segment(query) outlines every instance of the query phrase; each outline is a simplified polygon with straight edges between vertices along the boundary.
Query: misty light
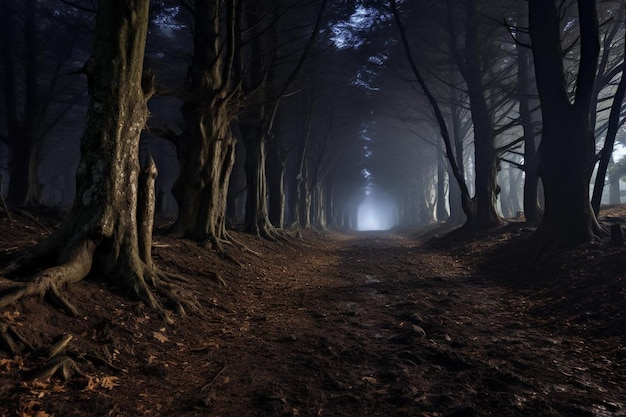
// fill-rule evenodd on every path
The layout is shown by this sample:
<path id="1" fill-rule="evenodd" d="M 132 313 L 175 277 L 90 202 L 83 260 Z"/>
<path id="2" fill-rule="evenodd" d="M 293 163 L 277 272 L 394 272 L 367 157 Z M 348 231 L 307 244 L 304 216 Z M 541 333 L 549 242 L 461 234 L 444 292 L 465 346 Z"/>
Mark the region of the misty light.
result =
<path id="1" fill-rule="evenodd" d="M 398 211 L 396 202 L 387 193 L 370 189 L 365 191 L 365 197 L 358 208 L 357 217 L 357 231 L 380 231 L 389 230 L 397 224 L 397 215 Z"/>

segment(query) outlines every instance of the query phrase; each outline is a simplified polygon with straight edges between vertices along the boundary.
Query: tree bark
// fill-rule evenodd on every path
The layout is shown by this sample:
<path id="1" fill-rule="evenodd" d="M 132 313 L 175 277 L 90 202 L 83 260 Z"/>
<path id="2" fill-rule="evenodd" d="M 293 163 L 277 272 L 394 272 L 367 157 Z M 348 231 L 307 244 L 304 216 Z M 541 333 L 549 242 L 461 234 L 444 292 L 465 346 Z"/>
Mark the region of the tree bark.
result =
<path id="1" fill-rule="evenodd" d="M 526 222 L 532 225 L 537 225 L 541 222 L 542 212 L 539 205 L 538 195 L 539 189 L 539 178 L 537 170 L 538 165 L 537 156 L 537 148 L 535 136 L 535 128 L 530 104 L 531 90 L 530 67 L 530 53 L 523 45 L 517 48 L 518 54 L 518 86 L 517 90 L 519 105 L 519 112 L 523 131 L 524 141 L 524 171 L 525 175 L 524 188 L 524 213 Z M 526 37 L 522 37 L 522 42 L 525 38 Z"/>
<path id="2" fill-rule="evenodd" d="M 436 219 L 438 222 L 442 222 L 446 220 L 449 216 L 446 207 L 446 199 L 445 195 L 446 191 L 445 182 L 445 178 L 446 166 L 444 158 L 443 150 L 439 149 L 437 151 L 437 192 L 436 215 Z M 450 192 L 449 187 L 448 188 L 448 192 Z"/>
<path id="3" fill-rule="evenodd" d="M 235 25 L 234 4 L 232 0 L 226 2 L 227 15 L 226 30 L 220 20 L 222 8 L 216 0 L 196 0 L 194 11 L 195 26 L 194 37 L 194 55 L 186 76 L 185 87 L 185 102 L 181 109 L 184 118 L 185 132 L 177 148 L 180 165 L 180 174 L 173 191 L 180 211 L 173 229 L 175 234 L 186 236 L 198 241 L 209 241 L 221 250 L 221 241 L 226 240 L 226 208 L 229 180 L 234 162 L 235 139 L 231 131 L 230 124 L 234 116 L 233 102 L 236 88 L 232 83 L 233 60 L 235 49 L 234 29 Z"/>
<path id="4" fill-rule="evenodd" d="M 466 28 L 464 62 L 460 63 L 461 73 L 466 81 L 474 130 L 475 174 L 474 217 L 466 224 L 473 230 L 487 229 L 499 225 L 501 221 L 496 210 L 497 196 L 498 192 L 497 179 L 498 166 L 494 140 L 494 134 L 491 115 L 485 97 L 485 88 L 483 82 L 483 69 L 481 64 L 478 31 L 478 14 L 476 0 L 467 0 L 466 5 Z"/>
<path id="5" fill-rule="evenodd" d="M 264 123 L 261 121 L 257 123 L 240 123 L 240 127 L 246 148 L 246 159 L 245 164 L 247 195 L 246 202 L 245 231 L 266 238 L 271 238 L 273 233 L 273 227 L 269 220 L 267 197 L 268 193 L 267 186 L 265 140 Z"/>
<path id="6" fill-rule="evenodd" d="M 450 89 L 450 109 L 451 117 L 453 154 L 451 157 L 455 158 L 459 172 L 464 175 L 465 171 L 463 153 L 463 138 L 464 136 L 462 127 L 461 112 L 458 95 L 456 87 L 452 86 Z M 449 168 L 449 193 L 450 221 L 454 224 L 461 224 L 466 221 L 466 217 L 463 211 L 461 190 L 457 181 L 453 181 L 454 173 Z"/>
<path id="7" fill-rule="evenodd" d="M 543 246 L 558 247 L 567 247 L 591 241 L 602 231 L 592 210 L 589 199 L 589 185 L 594 164 L 595 146 L 593 127 L 590 122 L 591 100 L 599 51 L 599 37 L 595 2 L 587 0 L 578 0 L 581 52 L 574 104 L 570 103 L 566 88 L 559 28 L 560 24 L 554 0 L 529 0 L 529 24 L 533 50 L 538 91 L 542 107 L 543 133 L 539 151 L 540 155 L 539 172 L 543 182 L 545 199 L 545 212 L 540 226 L 535 236 Z"/>
<path id="8" fill-rule="evenodd" d="M 41 271 L 28 282 L 21 280 L 7 286 L 7 280 L 0 279 L 6 290 L 0 300 L 0 306 L 8 305 L 25 296 L 47 293 L 72 312 L 77 313 L 71 304 L 58 290 L 65 284 L 78 282 L 88 274 L 94 261 L 98 264 L 98 276 L 124 287 L 149 306 L 161 312 L 167 317 L 167 313 L 153 293 L 155 289 L 175 303 L 182 313 L 182 308 L 152 265 L 150 257 L 151 219 L 144 218 L 142 234 L 137 211 L 139 163 L 139 143 L 141 132 L 148 117 L 147 100 L 153 92 L 151 76 L 142 79 L 144 51 L 148 21 L 149 0 L 101 0 L 99 4 L 93 54 L 85 68 L 90 96 L 86 129 L 81 140 L 81 158 L 77 172 L 77 192 L 71 211 L 58 229 L 38 245 L 26 251 L 0 270 L 0 275 L 15 274 L 32 266 L 53 265 Z M 146 213 L 147 218 L 153 215 L 153 206 Z"/>
<path id="9" fill-rule="evenodd" d="M 623 122 L 621 118 L 622 105 L 626 94 L 626 71 L 622 68 L 622 75 L 617 89 L 614 96 L 609 116 L 608 126 L 603 147 L 601 151 L 592 197 L 592 208 L 597 217 L 599 212 L 604 188 L 606 174 L 610 162 L 612 158 L 615 141 L 618 131 Z M 626 42 L 624 42 L 623 55 L 626 60 Z M 619 180 L 616 182 L 619 184 Z"/>
<path id="10" fill-rule="evenodd" d="M 281 155 L 280 144 L 280 138 L 276 133 L 269 143 L 268 163 L 267 167 L 268 179 L 269 205 L 269 217 L 271 222 L 277 229 L 282 230 L 285 223 L 285 210 L 286 198 L 284 188 L 284 180 L 286 169 L 286 163 L 285 158 Z"/>

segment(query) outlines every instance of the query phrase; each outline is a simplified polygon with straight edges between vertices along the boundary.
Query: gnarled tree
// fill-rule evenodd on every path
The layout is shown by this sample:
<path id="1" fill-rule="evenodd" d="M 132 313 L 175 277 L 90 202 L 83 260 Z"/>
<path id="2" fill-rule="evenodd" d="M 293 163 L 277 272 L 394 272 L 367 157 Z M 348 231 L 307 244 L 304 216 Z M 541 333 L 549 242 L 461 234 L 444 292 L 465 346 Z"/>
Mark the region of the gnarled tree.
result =
<path id="1" fill-rule="evenodd" d="M 81 141 L 81 160 L 78 168 L 76 197 L 70 212 L 59 228 L 39 244 L 21 253 L 11 262 L 0 269 L 0 307 L 7 306 L 26 296 L 48 294 L 72 313 L 77 313 L 70 300 L 61 293 L 62 286 L 80 281 L 97 265 L 96 273 L 107 281 L 126 288 L 149 306 L 161 312 L 167 317 L 167 311 L 157 297 L 155 291 L 175 302 L 179 312 L 183 312 L 181 304 L 175 301 L 170 285 L 152 264 L 150 257 L 151 223 L 152 209 L 137 210 L 140 169 L 139 158 L 139 143 L 141 132 L 148 117 L 147 100 L 152 93 L 151 76 L 142 77 L 144 51 L 148 21 L 149 0 L 100 0 L 99 5 L 93 54 L 85 66 L 90 96 L 87 125 Z M 26 281 L 21 275 L 43 266 L 48 266 Z M 153 182 L 156 171 L 152 166 L 146 177 L 148 184 Z"/>
<path id="2" fill-rule="evenodd" d="M 240 90 L 233 76 L 233 67 L 236 49 L 237 0 L 195 0 L 193 9 L 194 27 L 194 54 L 186 75 L 184 97 L 184 103 L 181 109 L 184 120 L 184 132 L 178 139 L 176 144 L 180 168 L 180 175 L 173 192 L 178 204 L 179 213 L 173 232 L 201 241 L 207 240 L 222 250 L 221 242 L 227 240 L 225 227 L 227 196 L 230 176 L 234 161 L 235 140 L 230 125 L 236 114 L 236 102 Z"/>

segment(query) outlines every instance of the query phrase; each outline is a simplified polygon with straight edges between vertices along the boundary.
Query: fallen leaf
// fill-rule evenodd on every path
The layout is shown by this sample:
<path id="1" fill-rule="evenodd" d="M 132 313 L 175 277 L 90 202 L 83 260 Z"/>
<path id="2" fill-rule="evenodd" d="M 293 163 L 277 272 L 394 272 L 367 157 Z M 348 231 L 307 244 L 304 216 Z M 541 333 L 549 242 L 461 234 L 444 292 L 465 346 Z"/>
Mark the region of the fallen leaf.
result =
<path id="1" fill-rule="evenodd" d="M 169 341 L 169 339 L 163 334 L 159 332 L 153 332 L 153 337 L 158 340 L 162 343 Z"/>
<path id="2" fill-rule="evenodd" d="M 119 386 L 118 382 L 120 378 L 113 376 L 107 376 L 103 377 L 100 383 L 100 386 L 105 389 L 109 389 L 110 390 L 117 386 Z"/>
<path id="3" fill-rule="evenodd" d="M 366 377 L 362 377 L 362 381 L 364 381 L 373 384 L 378 384 L 378 382 L 376 378 L 372 377 L 364 376 Z"/>
<path id="4" fill-rule="evenodd" d="M 85 389 L 91 391 L 93 391 L 99 387 L 99 379 L 94 377 L 88 376 L 88 381 L 87 385 Z"/>

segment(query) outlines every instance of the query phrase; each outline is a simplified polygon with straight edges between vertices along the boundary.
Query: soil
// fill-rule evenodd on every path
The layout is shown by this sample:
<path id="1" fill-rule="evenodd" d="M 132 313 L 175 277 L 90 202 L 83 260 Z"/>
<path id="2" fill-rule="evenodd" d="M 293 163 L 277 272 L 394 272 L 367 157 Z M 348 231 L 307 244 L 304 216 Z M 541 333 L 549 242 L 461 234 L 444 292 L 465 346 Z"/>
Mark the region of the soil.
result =
<path id="1" fill-rule="evenodd" d="M 233 237 L 255 253 L 234 246 L 228 249 L 242 262 L 241 267 L 190 241 L 155 236 L 154 260 L 161 269 L 186 276 L 203 313 L 176 317 L 174 325 L 167 325 L 159 315 L 100 281 L 96 270 L 87 280 L 63 290 L 81 314 L 74 318 L 47 302 L 32 297 L 0 312 L 3 321 L 33 344 L 34 350 L 12 355 L 0 352 L 0 416 L 335 416 L 586 416 L 595 417 L 626 416 L 626 247 L 597 243 L 551 255 L 532 253 L 531 232 L 522 222 L 514 222 L 470 238 L 457 230 L 433 239 L 440 227 L 420 234 L 379 232 L 345 234 L 305 232 L 284 242 L 271 242 L 233 231 Z M 55 216 L 41 214 L 34 217 L 21 213 L 13 223 L 0 218 L 0 250 L 23 249 L 44 238 L 55 225 Z M 48 377 L 37 377 L 49 363 L 49 348 L 62 338 L 72 336 L 64 351 L 53 359 L 70 358 L 78 366 Z M 624 208 L 604 214 L 615 217 L 624 213 Z"/>

